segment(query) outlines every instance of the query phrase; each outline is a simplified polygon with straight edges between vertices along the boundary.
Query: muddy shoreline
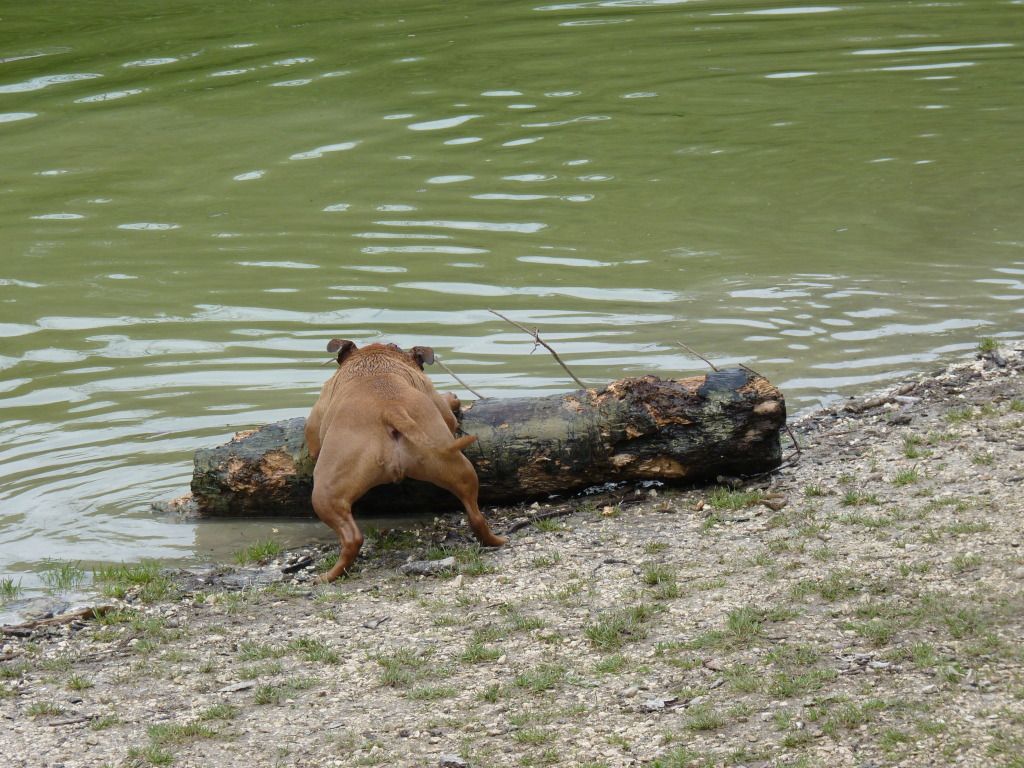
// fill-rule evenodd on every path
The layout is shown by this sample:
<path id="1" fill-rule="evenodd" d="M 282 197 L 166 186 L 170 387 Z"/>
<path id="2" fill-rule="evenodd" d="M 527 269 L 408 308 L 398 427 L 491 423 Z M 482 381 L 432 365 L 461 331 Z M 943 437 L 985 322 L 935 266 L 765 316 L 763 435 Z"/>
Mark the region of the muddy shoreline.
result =
<path id="1" fill-rule="evenodd" d="M 1024 749 L 1024 502 L 1024 354 L 1008 348 L 799 419 L 791 425 L 802 451 L 793 463 L 770 477 L 713 489 L 628 488 L 557 504 L 486 510 L 497 531 L 515 530 L 508 548 L 480 551 L 457 515 L 417 530 L 371 535 L 354 575 L 329 587 L 311 586 L 308 578 L 331 558 L 332 547 L 307 547 L 247 567 L 209 566 L 111 586 L 100 618 L 9 630 L 0 640 L 0 750 L 10 766 L 231 766 L 243 761 L 254 766 L 749 766 L 1017 766 Z"/>

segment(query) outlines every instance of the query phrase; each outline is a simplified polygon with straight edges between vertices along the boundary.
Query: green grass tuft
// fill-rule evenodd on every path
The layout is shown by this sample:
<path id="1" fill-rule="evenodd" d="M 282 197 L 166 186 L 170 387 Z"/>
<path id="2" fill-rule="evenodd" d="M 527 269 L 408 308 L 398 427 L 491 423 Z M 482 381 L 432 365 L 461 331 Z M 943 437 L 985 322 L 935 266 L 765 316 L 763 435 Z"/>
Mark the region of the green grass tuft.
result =
<path id="1" fill-rule="evenodd" d="M 281 544 L 273 540 L 267 539 L 268 540 L 257 541 L 238 551 L 234 555 L 235 561 L 240 565 L 265 562 L 281 554 L 283 548 Z"/>

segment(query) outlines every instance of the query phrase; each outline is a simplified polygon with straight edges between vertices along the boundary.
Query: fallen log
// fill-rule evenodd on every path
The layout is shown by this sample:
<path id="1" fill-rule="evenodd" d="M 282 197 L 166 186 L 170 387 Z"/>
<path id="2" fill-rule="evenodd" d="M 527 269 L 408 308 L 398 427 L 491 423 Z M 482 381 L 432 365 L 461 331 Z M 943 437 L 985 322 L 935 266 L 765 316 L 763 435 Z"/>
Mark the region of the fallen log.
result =
<path id="1" fill-rule="evenodd" d="M 652 376 L 616 380 L 600 390 L 585 390 L 534 398 L 484 399 L 463 406 L 460 429 L 479 438 L 464 451 L 479 473 L 481 504 L 505 504 L 570 493 L 607 482 L 654 480 L 669 483 L 696 483 L 714 480 L 718 475 L 741 476 L 771 471 L 781 463 L 780 431 L 785 427 L 786 413 L 783 395 L 763 377 L 746 369 L 730 369 L 678 380 L 665 380 Z M 311 515 L 312 464 L 303 437 L 304 418 L 294 418 L 237 435 L 225 445 L 196 451 L 191 498 L 164 505 L 198 516 Z M 378 487 L 364 497 L 356 509 L 363 512 L 442 511 L 461 509 L 454 496 L 429 484 L 408 480 L 398 484 Z"/>

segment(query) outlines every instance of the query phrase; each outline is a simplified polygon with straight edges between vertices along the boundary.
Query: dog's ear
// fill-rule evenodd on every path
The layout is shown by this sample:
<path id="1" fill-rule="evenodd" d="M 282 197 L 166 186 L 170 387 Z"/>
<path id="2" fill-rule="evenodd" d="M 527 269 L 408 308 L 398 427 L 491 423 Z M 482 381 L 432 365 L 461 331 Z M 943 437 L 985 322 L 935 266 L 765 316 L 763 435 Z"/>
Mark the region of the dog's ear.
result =
<path id="1" fill-rule="evenodd" d="M 327 351 L 330 353 L 337 353 L 337 361 L 340 366 L 348 356 L 358 348 L 353 341 L 334 338 L 327 344 Z"/>
<path id="2" fill-rule="evenodd" d="M 434 351 L 431 347 L 413 346 L 409 353 L 422 371 L 424 364 L 433 364 L 435 361 Z"/>

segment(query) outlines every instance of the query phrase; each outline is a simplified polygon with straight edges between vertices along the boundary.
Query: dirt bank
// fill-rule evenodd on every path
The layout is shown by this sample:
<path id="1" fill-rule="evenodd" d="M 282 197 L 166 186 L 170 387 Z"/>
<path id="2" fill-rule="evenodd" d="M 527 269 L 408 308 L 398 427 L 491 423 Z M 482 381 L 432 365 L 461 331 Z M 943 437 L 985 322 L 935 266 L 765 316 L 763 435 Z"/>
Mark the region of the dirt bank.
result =
<path id="1" fill-rule="evenodd" d="M 421 531 L 370 536 L 356 574 L 329 587 L 310 587 L 307 579 L 332 553 L 313 549 L 282 554 L 272 563 L 246 570 L 209 568 L 167 579 L 155 574 L 108 574 L 112 609 L 100 619 L 5 636 L 0 647 L 0 753 L 6 766 L 474 766 L 935 766 L 1019 766 L 1024 749 L 1024 503 L 1024 355 L 1004 348 L 1001 363 L 982 359 L 909 383 L 887 394 L 812 415 L 793 425 L 803 451 L 797 464 L 740 490 L 632 491 L 575 500 L 562 506 L 490 511 L 499 532 L 534 514 L 559 514 L 518 528 L 504 550 L 475 549 L 457 517 Z"/>

